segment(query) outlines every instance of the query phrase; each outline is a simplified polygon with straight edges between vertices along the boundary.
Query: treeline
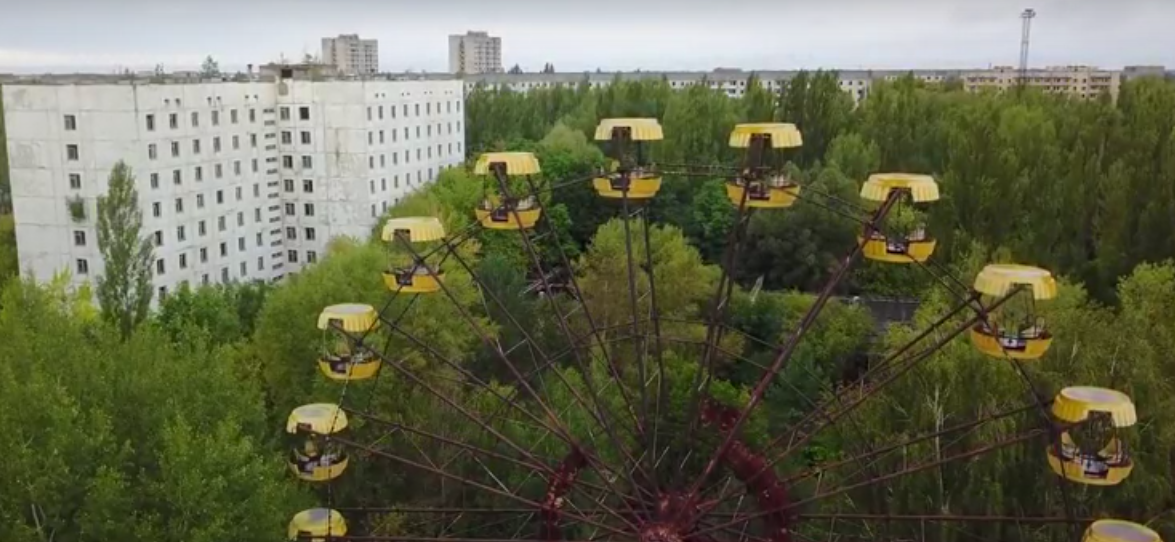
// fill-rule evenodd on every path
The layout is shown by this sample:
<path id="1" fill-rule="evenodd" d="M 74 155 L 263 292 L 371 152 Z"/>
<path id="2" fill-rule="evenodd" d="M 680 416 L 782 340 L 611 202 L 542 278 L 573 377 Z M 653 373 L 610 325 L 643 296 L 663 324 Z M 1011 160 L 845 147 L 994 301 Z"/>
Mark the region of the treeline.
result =
<path id="1" fill-rule="evenodd" d="M 607 87 L 543 88 L 524 93 L 481 88 L 467 96 L 467 146 L 472 156 L 485 150 L 529 148 L 559 123 L 590 136 L 600 117 L 652 116 L 661 120 L 667 139 L 653 147 L 653 157 L 671 171 L 674 164 L 734 163 L 738 156 L 726 146 L 729 129 L 737 122 L 779 121 L 796 123 L 803 133 L 805 146 L 791 154 L 802 182 L 815 183 L 828 192 L 850 198 L 869 172 L 902 171 L 934 174 L 945 197 L 929 208 L 930 233 L 940 238 L 939 258 L 951 262 L 974 241 L 993 249 L 1008 248 L 1017 260 L 1034 263 L 1083 282 L 1098 299 L 1112 300 L 1117 279 L 1139 263 L 1175 256 L 1175 138 L 1175 84 L 1158 79 L 1135 79 L 1124 84 L 1116 104 L 1107 95 L 1088 101 L 1036 92 L 969 93 L 950 85 L 926 84 L 910 76 L 874 85 L 858 109 L 839 87 L 835 72 L 800 73 L 775 96 L 751 79 L 738 100 L 700 84 L 675 92 L 666 81 L 615 81 Z M 751 250 L 740 264 L 739 278 L 747 283 L 763 276 L 767 288 L 813 288 L 827 277 L 832 259 L 844 253 L 855 237 L 856 226 L 803 201 L 787 213 L 759 213 L 751 227 Z M 722 196 L 718 180 L 670 177 L 654 206 L 654 217 L 681 227 L 710 261 L 716 261 L 730 223 L 718 207 Z M 866 271 L 854 277 L 852 289 L 880 293 L 911 293 L 924 286 L 916 277 Z M 570 204 L 572 226 L 581 244 L 599 222 L 589 209 Z M 570 193 L 555 200 L 580 201 Z"/>

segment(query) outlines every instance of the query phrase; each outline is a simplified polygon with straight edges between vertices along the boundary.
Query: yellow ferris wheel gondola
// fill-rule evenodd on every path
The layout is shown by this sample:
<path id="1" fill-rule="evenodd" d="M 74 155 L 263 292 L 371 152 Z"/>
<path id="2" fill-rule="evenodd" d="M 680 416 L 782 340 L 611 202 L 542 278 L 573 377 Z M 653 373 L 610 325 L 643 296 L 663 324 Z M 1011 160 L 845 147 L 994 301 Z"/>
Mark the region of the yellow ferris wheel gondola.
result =
<path id="1" fill-rule="evenodd" d="M 363 346 L 355 347 L 349 334 L 359 334 L 366 333 L 378 326 L 378 314 L 374 307 L 364 304 L 339 304 L 326 307 L 320 314 L 317 323 L 317 328 L 323 331 L 323 352 L 318 362 L 320 369 L 329 379 L 342 381 L 370 379 L 376 375 L 382 363 L 381 358 Z"/>
<path id="2" fill-rule="evenodd" d="M 496 196 L 487 196 L 475 210 L 476 217 L 483 227 L 488 229 L 509 230 L 529 229 L 534 227 L 541 216 L 541 209 L 534 194 L 520 198 L 514 193 L 508 197 Z M 506 186 L 509 177 L 527 177 L 541 173 L 539 162 L 531 152 L 495 152 L 481 154 L 474 166 L 474 174 L 480 176 L 493 176 L 500 187 Z"/>
<path id="3" fill-rule="evenodd" d="M 1132 426 L 1137 422 L 1135 406 L 1129 396 L 1111 389 L 1083 386 L 1063 388 L 1054 400 L 1051 413 L 1058 421 L 1072 425 L 1092 425 L 1094 434 L 1087 437 L 1095 442 L 1076 442 L 1071 430 L 1062 431 L 1060 447 L 1050 445 L 1047 449 L 1048 462 L 1054 473 L 1071 481 L 1089 485 L 1105 486 L 1118 484 L 1129 476 L 1133 468 L 1132 458 L 1125 444 L 1117 434 L 1117 430 Z"/>
<path id="4" fill-rule="evenodd" d="M 610 141 L 612 161 L 609 175 L 593 178 L 593 187 L 601 197 L 617 199 L 624 198 L 639 200 L 649 199 L 655 196 L 662 184 L 662 177 L 646 159 L 644 146 L 647 142 L 663 140 L 663 130 L 656 118 L 603 118 L 597 127 L 594 139 L 598 141 Z M 636 157 L 630 156 L 628 150 L 628 142 L 633 142 Z"/>
<path id="5" fill-rule="evenodd" d="M 871 260 L 889 263 L 919 263 L 927 261 L 936 247 L 936 240 L 926 234 L 924 223 L 907 224 L 906 231 L 888 233 L 878 230 L 871 232 L 867 238 L 859 235 L 858 242 L 863 244 L 863 256 Z M 904 203 L 908 202 L 916 204 L 937 201 L 939 197 L 939 189 L 933 177 L 926 175 L 902 173 L 882 173 L 871 175 L 862 187 L 860 195 L 864 200 L 880 203 L 885 202 L 895 192 L 899 192 L 900 200 L 897 207 L 892 210 L 886 222 L 892 224 L 895 218 L 900 219 L 905 216 Z M 900 216 L 894 217 L 895 211 Z"/>
<path id="6" fill-rule="evenodd" d="M 1015 294 L 1028 306 L 1020 308 L 1018 316 L 1013 314 L 1016 308 L 1009 300 L 1004 306 L 990 313 L 987 320 L 972 327 L 970 334 L 973 343 L 978 350 L 992 357 L 1007 357 L 1018 360 L 1029 360 L 1038 359 L 1046 353 L 1052 341 L 1052 336 L 1045 324 L 1044 319 L 1035 313 L 1035 301 L 1054 299 L 1057 293 L 1056 281 L 1049 271 L 1035 267 L 1012 264 L 992 264 L 986 266 L 975 278 L 974 289 L 988 300 L 1007 295 L 1015 288 L 1022 288 L 1028 291 Z"/>
<path id="7" fill-rule="evenodd" d="M 1087 528 L 1081 542 L 1162 542 L 1160 535 L 1155 531 L 1143 525 L 1127 521 L 1112 519 L 1103 519 L 1092 522 Z"/>
<path id="8" fill-rule="evenodd" d="M 303 542 L 326 542 L 329 537 L 338 537 L 346 535 L 347 531 L 346 521 L 340 512 L 332 509 L 322 508 L 314 508 L 298 512 L 288 524 L 288 539 Z"/>
<path id="9" fill-rule="evenodd" d="M 348 458 L 343 448 L 328 437 L 345 433 L 349 423 L 346 414 L 338 405 L 326 403 L 316 403 L 300 406 L 293 410 L 287 419 L 286 432 L 294 440 L 289 461 L 289 466 L 301 480 L 312 482 L 324 482 L 335 479 L 347 469 Z"/>
<path id="10" fill-rule="evenodd" d="M 759 167 L 748 167 L 726 183 L 726 192 L 729 200 L 736 206 L 743 205 L 745 199 L 745 207 L 774 209 L 787 208 L 794 204 L 800 192 L 800 186 L 792 180 L 779 168 L 767 169 Z M 747 149 L 749 163 L 760 164 L 764 156 L 774 151 L 802 146 L 802 136 L 793 123 L 749 123 L 738 125 L 732 130 L 729 141 L 730 147 Z"/>
<path id="11" fill-rule="evenodd" d="M 381 239 L 389 245 L 389 251 L 396 250 L 396 243 L 425 243 L 439 241 L 445 239 L 445 230 L 439 219 L 432 217 L 390 218 L 382 229 Z M 385 285 L 390 291 L 413 294 L 432 293 L 440 290 L 439 280 L 443 280 L 444 273 L 438 269 L 431 271 L 425 262 L 415 261 L 409 265 L 400 266 L 390 262 L 389 266 L 382 274 Z"/>

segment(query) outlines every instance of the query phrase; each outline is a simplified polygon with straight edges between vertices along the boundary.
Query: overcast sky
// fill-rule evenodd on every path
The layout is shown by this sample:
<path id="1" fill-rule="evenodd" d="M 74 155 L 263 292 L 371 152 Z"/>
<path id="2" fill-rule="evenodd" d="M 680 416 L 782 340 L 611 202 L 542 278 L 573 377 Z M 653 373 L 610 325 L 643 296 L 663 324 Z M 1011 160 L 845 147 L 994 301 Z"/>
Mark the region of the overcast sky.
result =
<path id="1" fill-rule="evenodd" d="M 0 0 L 0 72 L 63 71 L 111 71 L 120 66 L 144 70 L 160 62 L 169 70 L 195 69 L 206 55 L 213 55 L 226 70 L 319 52 L 321 37 L 351 32 L 379 40 L 382 71 L 447 71 L 447 34 L 483 29 L 503 39 L 503 63 L 534 71 L 551 61 L 559 71 L 608 70 L 708 70 L 718 66 L 766 69 L 817 68 L 968 68 L 1017 64 L 1020 41 L 1020 12 L 1027 6 L 1038 10 L 1032 29 L 1031 65 L 1090 64 L 1106 67 L 1140 64 L 1175 66 L 1175 0 L 576 0 L 197 0 Z"/>

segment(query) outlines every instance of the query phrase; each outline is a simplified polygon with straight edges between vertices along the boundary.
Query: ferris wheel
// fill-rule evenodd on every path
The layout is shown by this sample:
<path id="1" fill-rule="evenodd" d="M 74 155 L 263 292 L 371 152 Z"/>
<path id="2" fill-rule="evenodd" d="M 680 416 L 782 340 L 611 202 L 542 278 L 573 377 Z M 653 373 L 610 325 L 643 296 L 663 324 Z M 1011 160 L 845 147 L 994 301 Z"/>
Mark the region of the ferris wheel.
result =
<path id="1" fill-rule="evenodd" d="M 296 477 L 320 487 L 325 506 L 296 513 L 288 527 L 289 539 L 319 542 L 350 540 L 493 542 L 500 540 L 686 542 L 840 540 L 935 540 L 959 526 L 991 523 L 1031 529 L 1043 539 L 1109 542 L 1159 542 L 1159 534 L 1142 524 L 1101 517 L 1079 517 L 1069 492 L 1122 484 L 1134 467 L 1122 435 L 1136 423 L 1135 405 L 1125 393 L 1076 382 L 1053 393 L 1034 384 L 1032 364 L 1047 352 L 1054 337 L 1036 306 L 1057 297 L 1057 283 L 1047 270 L 1024 265 L 989 264 L 968 282 L 953 276 L 931 260 L 937 244 L 914 211 L 939 200 L 939 186 L 928 174 L 874 173 L 860 186 L 860 201 L 846 201 L 790 178 L 785 167 L 788 152 L 803 143 L 796 126 L 782 123 L 739 124 L 728 143 L 745 154 L 739 166 L 655 164 L 649 148 L 664 136 L 657 119 L 619 118 L 601 120 L 594 137 L 608 148 L 609 166 L 586 179 L 544 183 L 538 159 L 528 152 L 483 153 L 472 171 L 487 182 L 484 198 L 472 211 L 473 223 L 450 232 L 437 217 L 389 218 L 381 232 L 390 254 L 383 281 L 390 293 L 383 308 L 344 300 L 323 309 L 316 323 L 324 336 L 317 370 L 338 385 L 335 401 L 303 405 L 288 415 L 289 465 Z M 849 270 L 859 259 L 929 272 L 950 296 L 951 307 L 841 385 L 829 385 L 785 431 L 763 437 L 765 395 L 772 386 L 788 387 L 784 372 Z M 735 294 L 733 274 L 746 247 L 749 219 L 755 212 L 782 212 L 803 199 L 860 223 L 860 235 L 796 324 L 779 339 L 752 336 L 730 324 L 729 314 Z M 806 448 L 826 431 L 861 431 L 851 420 L 857 408 L 964 334 L 980 352 L 1024 383 L 1024 401 L 954 426 L 938 425 L 891 443 L 860 443 L 833 458 L 804 457 Z M 654 227 L 645 218 L 665 175 L 723 177 L 734 217 L 713 294 L 695 315 L 665 314 L 664 302 L 680 292 L 660 291 Z M 1015 446 L 1040 462 L 1039 474 L 1058 490 L 1045 515 L 951 514 L 939 509 L 915 515 L 888 514 L 885 495 L 846 508 L 846 497 L 879 491 L 903 477 L 968 462 Z M 582 285 L 543 204 L 552 192 L 577 183 L 589 183 L 604 205 L 615 206 L 625 245 L 613 265 L 622 289 Z M 521 323 L 470 262 L 468 248 L 480 228 L 513 236 L 541 285 L 536 303 L 544 309 L 556 343 L 535 338 L 535 323 Z M 506 385 L 474 372 L 404 325 L 421 297 L 453 303 L 458 320 L 444 325 L 468 327 L 490 354 Z M 362 464 L 384 462 L 437 493 L 436 504 L 350 507 L 332 485 Z M 355 397 L 378 395 L 380 379 L 398 379 L 451 421 L 442 428 L 373 414 Z M 963 449 L 946 445 L 928 457 L 905 457 L 914 444 L 963 438 L 992 423 L 1001 425 L 997 436 Z M 469 287 L 500 324 L 513 326 L 521 340 L 504 345 L 491 330 L 492 323 L 465 307 L 454 290 Z M 750 367 L 756 375 L 742 387 L 717 377 L 718 366 Z M 732 338 L 771 354 L 755 360 L 730 347 Z M 605 315 L 593 299 L 621 300 L 626 313 Z M 397 439 L 409 440 L 417 453 L 387 445 Z M 544 267 L 566 270 L 562 285 Z"/>

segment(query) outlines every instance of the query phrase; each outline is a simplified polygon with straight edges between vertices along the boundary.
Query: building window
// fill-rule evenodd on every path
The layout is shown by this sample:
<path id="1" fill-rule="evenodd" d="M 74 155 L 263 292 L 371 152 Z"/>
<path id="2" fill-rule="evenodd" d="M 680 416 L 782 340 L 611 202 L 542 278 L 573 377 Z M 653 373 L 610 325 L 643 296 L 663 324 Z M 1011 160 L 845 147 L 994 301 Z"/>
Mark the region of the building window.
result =
<path id="1" fill-rule="evenodd" d="M 283 131 L 281 134 L 281 143 L 287 145 L 292 144 L 292 132 L 287 131 Z"/>
<path id="2" fill-rule="evenodd" d="M 262 219 L 261 213 L 261 209 L 259 208 L 255 208 L 254 216 L 255 220 L 255 223 L 260 223 Z"/>
<path id="3" fill-rule="evenodd" d="M 245 225 L 245 220 L 243 212 L 238 211 L 237 216 L 237 223 L 239 227 Z"/>
<path id="4" fill-rule="evenodd" d="M 234 173 L 236 176 L 240 176 L 242 172 L 241 166 L 241 162 L 239 160 L 235 160 L 233 165 L 234 167 Z"/>
<path id="5" fill-rule="evenodd" d="M 197 207 L 199 209 L 203 209 L 204 207 L 204 194 L 198 194 L 196 195 Z"/>
<path id="6" fill-rule="evenodd" d="M 402 107 L 403 109 L 402 113 L 404 117 L 408 117 L 409 113 L 408 112 L 408 105 L 404 103 Z"/>
<path id="7" fill-rule="evenodd" d="M 227 268 L 222 268 L 221 271 L 221 282 L 226 284 L 229 280 L 229 273 Z"/>
<path id="8" fill-rule="evenodd" d="M 306 121 L 310 120 L 310 108 L 306 106 L 299 107 L 299 114 L 300 120 Z"/>
<path id="9" fill-rule="evenodd" d="M 293 156 L 287 155 L 282 156 L 282 167 L 286 169 L 293 169 Z"/>
<path id="10" fill-rule="evenodd" d="M 155 267 L 156 275 L 161 275 L 165 274 L 165 263 L 163 259 L 157 259 Z"/>
<path id="11" fill-rule="evenodd" d="M 69 184 L 71 189 L 81 189 L 81 175 L 77 173 L 70 173 L 69 176 Z"/>
<path id="12" fill-rule="evenodd" d="M 286 121 L 290 120 L 290 111 L 289 107 L 280 107 L 279 114 L 280 120 Z"/>
<path id="13" fill-rule="evenodd" d="M 192 127 L 199 127 L 199 113 L 194 111 L 192 111 L 190 117 Z"/>
<path id="14" fill-rule="evenodd" d="M 288 250 L 287 255 L 287 260 L 292 263 L 297 263 L 298 261 L 297 251 L 293 250 Z"/>
<path id="15" fill-rule="evenodd" d="M 293 179 L 285 179 L 283 182 L 285 192 L 294 192 L 294 183 Z"/>
<path id="16" fill-rule="evenodd" d="M 171 129 L 178 129 L 179 125 L 178 120 L 178 113 L 169 113 L 169 125 Z"/>
<path id="17" fill-rule="evenodd" d="M 292 203 L 285 203 L 284 207 L 285 215 L 290 216 L 295 215 L 295 205 Z"/>
<path id="18" fill-rule="evenodd" d="M 146 129 L 149 131 L 155 131 L 155 118 L 153 114 L 146 114 Z"/>
<path id="19" fill-rule="evenodd" d="M 187 258 L 186 254 L 181 253 L 179 256 L 179 268 L 182 269 L 187 269 Z"/>
<path id="20" fill-rule="evenodd" d="M 75 265 L 76 271 L 78 275 L 87 275 L 89 270 L 88 265 L 88 261 L 85 259 L 76 259 Z"/>
<path id="21" fill-rule="evenodd" d="M 64 115 L 64 129 L 67 131 L 76 131 L 77 127 L 76 118 L 74 115 Z"/>
<path id="22" fill-rule="evenodd" d="M 192 152 L 196 155 L 200 154 L 201 150 L 201 141 L 198 139 L 194 139 L 192 142 Z"/>
<path id="23" fill-rule="evenodd" d="M 247 275 L 247 266 L 246 262 L 240 262 L 239 265 L 240 270 L 240 274 L 242 277 Z"/>
<path id="24" fill-rule="evenodd" d="M 303 191 L 306 193 L 313 193 L 313 181 L 309 179 L 305 179 L 303 182 Z"/>
<path id="25" fill-rule="evenodd" d="M 415 137 L 419 139 L 421 137 L 421 133 L 420 126 L 416 126 L 415 133 Z"/>
<path id="26" fill-rule="evenodd" d="M 150 173 L 150 185 L 152 189 L 157 189 L 159 186 L 159 177 L 158 173 Z"/>
<path id="27" fill-rule="evenodd" d="M 148 156 L 151 161 L 157 159 L 157 148 L 156 144 L 148 144 Z"/>
<path id="28" fill-rule="evenodd" d="M 221 141 L 219 136 L 213 138 L 213 149 L 214 153 L 218 153 L 221 152 Z"/>
<path id="29" fill-rule="evenodd" d="M 252 148 L 257 148 L 258 144 L 257 134 L 251 132 L 250 137 L 250 144 Z"/>
<path id="30" fill-rule="evenodd" d="M 238 124 L 238 111 L 235 109 L 231 109 L 230 112 L 230 122 L 233 124 Z"/>
<path id="31" fill-rule="evenodd" d="M 296 240 L 296 228 L 292 227 L 286 227 L 286 239 L 291 240 Z"/>
<path id="32" fill-rule="evenodd" d="M 258 173 L 259 171 L 259 161 L 257 158 L 253 158 L 251 164 L 251 168 L 253 173 Z"/>
<path id="33" fill-rule="evenodd" d="M 201 263 L 207 263 L 208 259 L 207 248 L 199 248 L 199 258 Z M 207 284 L 207 279 L 203 281 Z"/>
<path id="34" fill-rule="evenodd" d="M 369 156 L 369 169 L 374 169 L 374 156 Z"/>
<path id="35" fill-rule="evenodd" d="M 74 246 L 86 246 L 86 239 L 85 232 L 79 230 L 73 232 L 74 242 Z"/>
<path id="36" fill-rule="evenodd" d="M 255 123 L 256 121 L 256 113 L 255 109 L 249 109 L 249 122 L 251 123 Z"/>
<path id="37" fill-rule="evenodd" d="M 394 176 L 393 183 L 393 188 L 399 189 L 399 181 L 398 174 Z"/>
<path id="38" fill-rule="evenodd" d="M 375 194 L 375 188 L 374 179 L 373 179 L 369 181 L 369 190 L 371 194 Z"/>
<path id="39" fill-rule="evenodd" d="M 418 103 L 414 105 L 414 115 L 418 117 L 420 116 L 419 108 L 419 104 Z"/>
<path id="40" fill-rule="evenodd" d="M 185 227 L 181 225 L 177 227 L 177 241 L 182 242 L 186 240 L 186 231 Z"/>
<path id="41" fill-rule="evenodd" d="M 310 217 L 314 216 L 314 207 L 313 203 L 304 203 L 304 215 Z"/>
<path id="42" fill-rule="evenodd" d="M 243 252 L 246 248 L 246 238 L 244 237 L 239 237 L 238 240 L 238 250 Z"/>
<path id="43" fill-rule="evenodd" d="M 220 120 L 219 115 L 219 111 L 213 110 L 211 113 L 212 125 L 215 126 L 219 126 Z"/>
<path id="44" fill-rule="evenodd" d="M 316 240 L 316 233 L 314 227 L 306 227 L 305 230 L 305 239 L 311 241 Z"/>
<path id="45" fill-rule="evenodd" d="M 384 130 L 380 130 L 379 133 L 379 140 L 380 144 L 384 144 L 385 142 L 385 134 Z"/>
<path id="46" fill-rule="evenodd" d="M 232 144 L 233 150 L 238 150 L 240 149 L 240 145 L 239 136 L 233 134 L 232 139 Z"/>
<path id="47" fill-rule="evenodd" d="M 301 159 L 303 169 L 312 169 L 312 156 L 302 156 Z"/>
<path id="48" fill-rule="evenodd" d="M 432 136 L 432 128 L 431 130 L 432 125 L 431 124 L 426 126 L 426 135 L 430 137 Z"/>
<path id="49" fill-rule="evenodd" d="M 173 184 L 178 185 L 182 185 L 182 174 L 181 170 L 173 170 Z"/>
<path id="50" fill-rule="evenodd" d="M 153 235 L 153 238 L 155 246 L 162 246 L 164 242 L 163 232 L 160 230 L 156 230 Z"/>
<path id="51" fill-rule="evenodd" d="M 315 251 L 309 250 L 306 254 L 306 259 L 307 263 L 315 263 L 317 260 L 317 255 Z"/>
<path id="52" fill-rule="evenodd" d="M 381 191 L 386 191 L 387 189 L 387 185 L 386 178 L 381 178 Z"/>
<path id="53" fill-rule="evenodd" d="M 225 216 L 221 216 L 217 218 L 218 224 L 218 231 L 222 231 L 222 232 L 226 230 L 226 218 Z"/>
<path id="54" fill-rule="evenodd" d="M 176 198 L 175 201 L 175 207 L 177 214 L 183 212 L 183 201 L 182 197 L 180 198 Z"/>
<path id="55" fill-rule="evenodd" d="M 367 120 L 370 121 L 372 120 L 372 109 L 369 105 L 366 109 L 366 112 Z"/>
<path id="56" fill-rule="evenodd" d="M 386 166 L 386 156 L 382 154 L 380 156 L 380 164 L 381 168 Z"/>
<path id="57" fill-rule="evenodd" d="M 198 222 L 198 235 L 201 236 L 205 236 L 207 231 L 206 226 L 206 221 L 202 220 Z"/>
<path id="58" fill-rule="evenodd" d="M 264 258 L 262 257 L 258 257 L 257 260 L 257 270 L 259 271 L 263 271 L 264 269 Z"/>
<path id="59" fill-rule="evenodd" d="M 153 216 L 159 218 L 157 217 L 161 217 L 161 202 L 153 202 L 152 204 Z"/>
<path id="60" fill-rule="evenodd" d="M 426 115 L 431 115 L 431 102 L 427 103 L 426 104 Z"/>
<path id="61" fill-rule="evenodd" d="M 223 177 L 223 165 L 221 164 L 215 164 L 214 167 L 214 174 L 217 179 L 219 179 Z"/>
<path id="62" fill-rule="evenodd" d="M 403 131 L 403 136 L 406 141 L 410 139 L 410 135 L 409 128 L 404 126 Z"/>
<path id="63" fill-rule="evenodd" d="M 220 243 L 219 244 L 219 250 L 220 256 L 227 256 L 228 253 L 227 244 L 228 243 L 222 242 Z"/>
<path id="64" fill-rule="evenodd" d="M 311 133 L 308 131 L 301 131 L 301 143 L 307 145 L 311 144 Z"/>
<path id="65" fill-rule="evenodd" d="M 200 166 L 195 166 L 194 171 L 194 176 L 196 181 L 199 182 L 203 180 L 202 167 Z"/>

